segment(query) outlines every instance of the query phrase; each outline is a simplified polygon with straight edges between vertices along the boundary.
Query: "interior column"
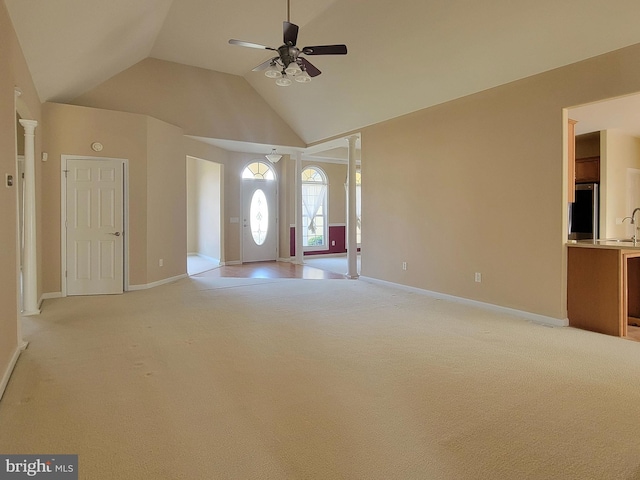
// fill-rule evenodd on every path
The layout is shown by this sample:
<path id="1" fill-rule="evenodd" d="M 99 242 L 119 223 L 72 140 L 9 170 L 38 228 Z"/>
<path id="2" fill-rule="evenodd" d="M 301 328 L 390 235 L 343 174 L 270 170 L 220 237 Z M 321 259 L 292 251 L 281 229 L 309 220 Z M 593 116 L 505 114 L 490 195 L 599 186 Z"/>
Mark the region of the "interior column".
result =
<path id="1" fill-rule="evenodd" d="M 24 250 L 22 276 L 23 280 L 23 316 L 39 314 L 37 294 L 37 269 L 36 246 L 36 203 L 35 180 L 35 131 L 38 121 L 21 119 L 19 121 L 25 131 L 24 166 Z"/>
<path id="2" fill-rule="evenodd" d="M 295 215 L 296 213 L 295 229 L 295 256 L 294 263 L 302 265 L 304 262 L 303 241 L 302 222 L 303 213 L 302 200 L 302 153 L 297 150 L 296 154 L 295 180 L 296 202 Z"/>
<path id="3" fill-rule="evenodd" d="M 356 142 L 358 137 L 354 135 L 347 138 L 348 144 L 348 171 L 347 220 L 347 252 L 348 268 L 347 277 L 353 279 L 358 278 L 357 261 L 357 247 L 356 189 Z"/>

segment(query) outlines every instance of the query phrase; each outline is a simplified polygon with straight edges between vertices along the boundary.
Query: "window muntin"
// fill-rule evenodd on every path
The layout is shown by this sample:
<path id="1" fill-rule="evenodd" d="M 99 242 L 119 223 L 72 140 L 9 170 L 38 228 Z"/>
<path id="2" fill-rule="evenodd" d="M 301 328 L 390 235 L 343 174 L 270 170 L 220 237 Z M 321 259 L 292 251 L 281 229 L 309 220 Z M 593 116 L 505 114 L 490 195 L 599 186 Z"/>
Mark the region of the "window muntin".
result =
<path id="1" fill-rule="evenodd" d="M 275 175 L 272 168 L 265 162 L 258 161 L 250 164 L 244 169 L 242 176 L 243 179 L 254 179 L 271 180 L 275 180 Z"/>

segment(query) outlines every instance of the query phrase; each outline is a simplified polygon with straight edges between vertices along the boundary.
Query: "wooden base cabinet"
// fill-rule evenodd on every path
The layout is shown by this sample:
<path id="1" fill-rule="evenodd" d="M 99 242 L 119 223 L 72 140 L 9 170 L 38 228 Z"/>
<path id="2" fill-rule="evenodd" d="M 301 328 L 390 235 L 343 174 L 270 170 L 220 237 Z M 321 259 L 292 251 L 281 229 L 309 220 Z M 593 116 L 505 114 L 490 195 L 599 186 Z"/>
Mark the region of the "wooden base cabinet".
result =
<path id="1" fill-rule="evenodd" d="M 569 247 L 568 252 L 567 304 L 568 310 L 569 326 L 616 336 L 627 336 L 627 323 L 640 315 L 640 249 Z"/>

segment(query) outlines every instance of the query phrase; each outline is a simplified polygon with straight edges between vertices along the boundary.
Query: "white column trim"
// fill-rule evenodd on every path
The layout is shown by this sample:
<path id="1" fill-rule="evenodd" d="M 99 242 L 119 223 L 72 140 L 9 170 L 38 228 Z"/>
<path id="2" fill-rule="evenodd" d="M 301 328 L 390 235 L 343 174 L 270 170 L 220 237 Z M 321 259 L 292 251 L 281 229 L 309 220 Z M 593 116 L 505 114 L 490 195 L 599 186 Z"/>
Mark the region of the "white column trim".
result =
<path id="1" fill-rule="evenodd" d="M 295 210 L 296 214 L 295 241 L 295 255 L 293 263 L 302 265 L 304 261 L 303 240 L 302 223 L 303 214 L 302 209 L 302 153 L 297 150 L 295 157 L 296 162 L 295 171 L 295 176 L 296 206 Z"/>
<path id="2" fill-rule="evenodd" d="M 347 277 L 353 279 L 358 279 L 357 258 L 357 241 L 356 196 L 356 160 L 355 156 L 357 136 L 353 135 L 347 138 L 348 144 L 348 174 L 347 181 L 348 185 L 347 196 L 347 252 L 348 268 Z"/>
<path id="3" fill-rule="evenodd" d="M 19 122 L 25 130 L 24 177 L 24 252 L 22 273 L 23 277 L 23 316 L 40 314 L 40 310 L 38 306 L 37 285 L 36 226 L 36 203 L 35 180 L 35 132 L 38 122 L 34 120 L 19 119 Z"/>

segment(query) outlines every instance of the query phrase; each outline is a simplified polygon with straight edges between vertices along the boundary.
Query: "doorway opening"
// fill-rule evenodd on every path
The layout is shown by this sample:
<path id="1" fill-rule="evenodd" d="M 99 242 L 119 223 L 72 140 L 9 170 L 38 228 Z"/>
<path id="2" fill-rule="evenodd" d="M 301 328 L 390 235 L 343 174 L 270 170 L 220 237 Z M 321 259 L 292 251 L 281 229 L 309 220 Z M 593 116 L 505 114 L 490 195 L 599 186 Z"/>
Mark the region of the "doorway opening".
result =
<path id="1" fill-rule="evenodd" d="M 224 263 L 223 232 L 223 165 L 194 157 L 186 156 L 187 180 L 187 271 L 190 276 L 218 267 Z"/>

